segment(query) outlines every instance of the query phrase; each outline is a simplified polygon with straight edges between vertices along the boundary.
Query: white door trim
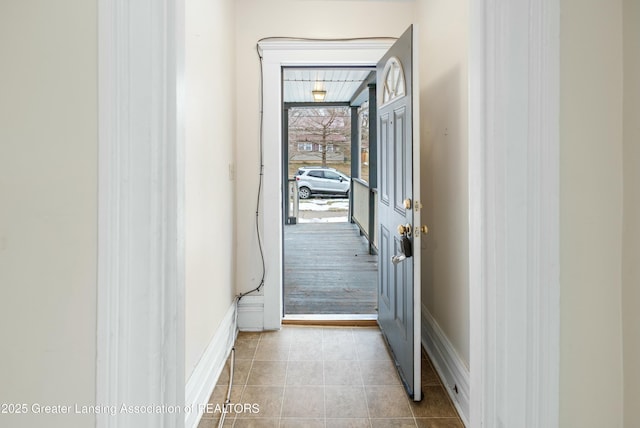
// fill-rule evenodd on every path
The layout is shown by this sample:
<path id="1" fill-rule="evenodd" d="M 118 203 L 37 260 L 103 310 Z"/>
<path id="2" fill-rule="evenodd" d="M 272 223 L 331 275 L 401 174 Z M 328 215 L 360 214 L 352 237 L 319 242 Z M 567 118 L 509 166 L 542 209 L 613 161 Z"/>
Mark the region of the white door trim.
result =
<path id="1" fill-rule="evenodd" d="M 469 74 L 470 78 L 469 149 L 470 262 L 471 380 L 470 419 L 472 427 L 557 427 L 559 412 L 559 86 L 559 0 L 482 0 L 470 3 L 471 11 Z"/>
<path id="2" fill-rule="evenodd" d="M 282 185 L 281 108 L 282 104 L 281 93 L 281 67 L 286 66 L 333 65 L 374 66 L 394 41 L 390 39 L 330 41 L 302 41 L 296 40 L 260 41 L 259 47 L 263 63 L 263 97 L 264 189 L 261 199 L 264 208 L 261 223 L 264 238 L 266 271 L 264 289 L 264 330 L 277 329 L 281 328 L 282 312 L 283 251 L 282 242 Z"/>
<path id="3" fill-rule="evenodd" d="M 116 415 L 96 414 L 97 427 L 146 427 L 179 428 L 184 426 L 184 412 L 156 411 L 144 414 L 128 414 L 119 410 L 121 405 L 158 405 L 183 406 L 185 385 L 184 372 L 184 237 L 183 218 L 184 196 L 183 149 L 181 96 L 184 44 L 184 0 L 165 0 L 150 2 L 130 2 L 126 0 L 98 0 L 99 141 L 98 284 L 97 378 L 96 405 L 117 407 Z"/>

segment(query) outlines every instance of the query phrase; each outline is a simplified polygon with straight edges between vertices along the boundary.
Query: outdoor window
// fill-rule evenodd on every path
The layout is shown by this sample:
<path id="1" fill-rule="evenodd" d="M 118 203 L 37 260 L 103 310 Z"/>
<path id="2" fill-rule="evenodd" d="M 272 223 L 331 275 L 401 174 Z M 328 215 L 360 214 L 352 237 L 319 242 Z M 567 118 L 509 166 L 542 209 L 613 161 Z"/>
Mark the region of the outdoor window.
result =
<path id="1" fill-rule="evenodd" d="M 298 143 L 298 151 L 313 151 L 313 144 L 309 142 L 304 142 L 306 143 Z"/>
<path id="2" fill-rule="evenodd" d="M 369 183 L 369 102 L 367 101 L 358 109 L 359 131 L 359 141 L 360 165 L 359 178 Z"/>

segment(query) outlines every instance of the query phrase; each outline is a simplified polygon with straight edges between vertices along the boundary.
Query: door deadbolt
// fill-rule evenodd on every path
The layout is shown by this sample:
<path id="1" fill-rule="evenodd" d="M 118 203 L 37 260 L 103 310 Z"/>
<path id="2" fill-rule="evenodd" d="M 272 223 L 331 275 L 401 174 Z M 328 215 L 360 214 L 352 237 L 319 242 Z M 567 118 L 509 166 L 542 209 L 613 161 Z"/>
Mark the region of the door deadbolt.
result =
<path id="1" fill-rule="evenodd" d="M 399 235 L 404 236 L 410 233 L 411 233 L 411 225 L 407 223 L 406 225 L 401 224 L 397 226 L 397 231 Z"/>

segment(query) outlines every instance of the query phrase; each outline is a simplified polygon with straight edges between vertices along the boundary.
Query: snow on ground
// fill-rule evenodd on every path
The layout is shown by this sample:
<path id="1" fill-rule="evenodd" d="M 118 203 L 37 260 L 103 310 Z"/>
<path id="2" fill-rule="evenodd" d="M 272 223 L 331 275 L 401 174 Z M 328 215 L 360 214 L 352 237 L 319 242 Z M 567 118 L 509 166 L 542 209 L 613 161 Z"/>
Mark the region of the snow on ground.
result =
<path id="1" fill-rule="evenodd" d="M 299 200 L 299 206 L 298 223 L 323 223 L 348 222 L 349 199 L 317 199 Z"/>
<path id="2" fill-rule="evenodd" d="M 307 199 L 309 200 L 299 201 L 299 211 L 337 211 L 348 210 L 349 206 L 349 199 Z"/>
<path id="3" fill-rule="evenodd" d="M 297 221 L 300 223 L 328 223 L 347 222 L 349 218 L 345 217 L 328 217 L 324 218 L 311 218 L 307 219 L 301 218 Z"/>

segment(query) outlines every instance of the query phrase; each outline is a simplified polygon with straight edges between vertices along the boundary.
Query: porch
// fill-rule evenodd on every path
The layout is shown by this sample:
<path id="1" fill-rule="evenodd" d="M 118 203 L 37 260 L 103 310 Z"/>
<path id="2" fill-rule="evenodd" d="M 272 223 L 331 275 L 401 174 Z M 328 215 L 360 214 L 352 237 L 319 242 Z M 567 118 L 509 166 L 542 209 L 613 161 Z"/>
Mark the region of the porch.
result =
<path id="1" fill-rule="evenodd" d="M 284 302 L 285 314 L 290 315 L 312 314 L 316 315 L 329 314 L 360 314 L 375 315 L 377 304 L 377 256 L 370 254 L 369 242 L 361 233 L 357 225 L 349 222 L 339 223 L 301 223 L 284 226 Z"/>

